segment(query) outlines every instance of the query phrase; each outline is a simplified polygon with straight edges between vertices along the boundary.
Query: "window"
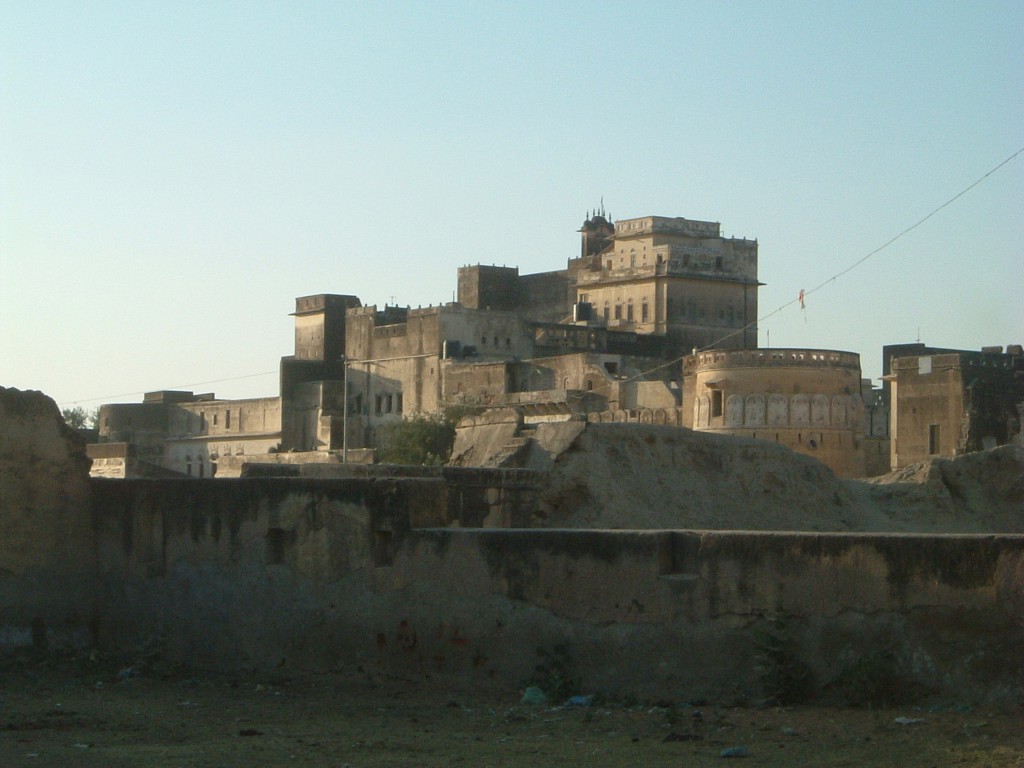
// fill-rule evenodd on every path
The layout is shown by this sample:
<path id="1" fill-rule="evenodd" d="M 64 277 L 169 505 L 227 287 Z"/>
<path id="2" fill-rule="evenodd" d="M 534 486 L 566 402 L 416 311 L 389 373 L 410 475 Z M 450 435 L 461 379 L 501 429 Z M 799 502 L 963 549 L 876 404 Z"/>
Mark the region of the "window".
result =
<path id="1" fill-rule="evenodd" d="M 940 453 L 940 425 L 937 424 L 929 425 L 929 455 L 935 455 Z"/>
<path id="2" fill-rule="evenodd" d="M 382 413 L 382 409 L 383 399 L 381 395 L 375 395 L 375 412 L 378 416 Z"/>
<path id="3" fill-rule="evenodd" d="M 722 416 L 723 410 L 723 391 L 715 389 L 717 390 L 712 390 L 711 405 L 711 417 L 718 417 Z"/>
<path id="4" fill-rule="evenodd" d="M 609 303 L 605 302 L 603 310 L 603 317 L 606 322 L 610 319 L 610 310 Z"/>
<path id="5" fill-rule="evenodd" d="M 403 396 L 400 392 L 396 397 L 396 409 L 398 413 L 402 413 L 404 405 L 403 400 Z"/>
<path id="6" fill-rule="evenodd" d="M 622 308 L 621 304 L 616 304 L 614 310 L 614 316 L 616 320 L 622 320 Z"/>
<path id="7" fill-rule="evenodd" d="M 225 429 L 231 429 L 231 411 L 227 410 L 225 414 Z"/>
<path id="8" fill-rule="evenodd" d="M 199 431 L 202 432 L 206 430 L 206 425 L 205 412 L 199 412 Z"/>
<path id="9" fill-rule="evenodd" d="M 213 416 L 213 420 L 212 423 L 215 427 L 218 423 L 218 414 L 214 412 Z"/>
<path id="10" fill-rule="evenodd" d="M 648 303 L 645 299 L 641 306 L 641 322 L 646 323 L 649 321 L 649 307 Z"/>
<path id="11" fill-rule="evenodd" d="M 386 400 L 385 404 L 387 413 L 391 413 L 393 411 L 394 401 L 393 395 L 390 394 L 386 395 Z"/>
<path id="12" fill-rule="evenodd" d="M 634 308 L 632 300 L 629 300 L 627 307 L 627 321 L 634 321 Z"/>

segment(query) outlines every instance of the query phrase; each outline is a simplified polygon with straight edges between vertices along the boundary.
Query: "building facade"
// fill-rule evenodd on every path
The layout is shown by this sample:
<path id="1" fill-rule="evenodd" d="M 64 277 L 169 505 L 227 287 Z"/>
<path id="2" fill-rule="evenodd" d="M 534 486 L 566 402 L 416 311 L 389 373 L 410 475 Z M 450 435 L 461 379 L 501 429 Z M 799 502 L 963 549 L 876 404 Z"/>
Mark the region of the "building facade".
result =
<path id="1" fill-rule="evenodd" d="M 196 394 L 184 391 L 158 391 L 145 394 L 143 404 L 110 404 L 100 407 L 99 426 L 101 444 L 122 443 L 130 447 L 130 456 L 142 465 L 156 466 L 187 476 L 202 478 L 215 476 L 218 461 L 221 456 L 264 454 L 280 449 L 281 440 L 281 398 L 274 397 L 237 400 L 217 400 L 213 394 Z"/>
<path id="2" fill-rule="evenodd" d="M 651 407 L 679 409 L 682 396 L 681 354 L 710 343 L 722 348 L 756 347 L 757 241 L 722 237 L 719 223 L 655 216 L 611 222 L 602 211 L 588 216 L 580 230 L 580 252 L 561 270 L 521 276 L 516 267 L 469 266 L 459 269 L 457 302 L 424 308 L 363 306 L 358 297 L 346 294 L 318 294 L 296 298 L 294 353 L 281 359 L 279 395 L 247 401 L 217 400 L 212 394 L 152 393 L 142 403 L 105 406 L 101 417 L 109 424 L 100 439 L 130 442 L 151 462 L 193 477 L 212 477 L 220 458 L 280 451 L 333 451 L 374 446 L 377 429 L 413 414 L 435 414 L 452 405 L 477 408 L 514 404 L 540 418 L 584 417 L 596 411 L 620 412 Z"/>
<path id="3" fill-rule="evenodd" d="M 989 347 L 979 351 L 961 351 L 906 355 L 892 358 L 890 374 L 886 377 L 890 388 L 891 410 L 891 466 L 897 469 L 931 458 L 950 458 L 970 452 L 1021 441 L 1021 424 L 1024 419 L 1024 356 L 1021 345 L 1009 345 L 1004 353 L 1003 347 Z"/>
<path id="4" fill-rule="evenodd" d="M 861 374 L 859 355 L 849 352 L 807 349 L 754 349 L 750 350 L 711 350 L 687 357 L 684 361 L 683 412 L 693 429 L 769 440 L 818 459 L 842 477 L 863 477 L 866 471 L 863 447 L 863 404 L 860 392 Z"/>

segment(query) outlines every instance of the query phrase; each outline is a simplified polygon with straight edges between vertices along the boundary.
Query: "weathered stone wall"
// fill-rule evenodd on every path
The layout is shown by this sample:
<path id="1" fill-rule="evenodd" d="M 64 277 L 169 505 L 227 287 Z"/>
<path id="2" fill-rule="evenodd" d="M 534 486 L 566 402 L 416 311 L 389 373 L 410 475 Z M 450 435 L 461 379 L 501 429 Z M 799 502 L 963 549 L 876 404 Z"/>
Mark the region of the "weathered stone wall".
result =
<path id="1" fill-rule="evenodd" d="M 509 489 L 535 494 L 537 473 L 526 471 L 351 467 L 366 476 L 339 480 L 256 478 L 229 480 L 89 480 L 81 442 L 62 424 L 53 402 L 36 393 L 0 390 L 0 646 L 94 642 L 117 653 L 157 644 L 167 660 L 208 669 L 338 670 L 419 680 L 436 685 L 514 686 L 572 679 L 580 689 L 628 696 L 756 700 L 780 694 L 856 699 L 878 689 L 936 693 L 959 700 L 1024 700 L 1024 535 L 925 535 L 672 531 L 458 529 L 444 525 L 514 525 Z M 493 521 L 452 513 L 453 485 L 461 489 L 458 503 L 474 510 L 498 510 Z M 563 434 L 536 441 L 556 453 L 578 443 Z M 1012 468 L 1016 459 L 1006 452 L 991 456 Z M 329 465 L 301 465 L 297 472 L 327 470 Z"/>
<path id="2" fill-rule="evenodd" d="M 902 686 L 908 691 L 936 691 L 961 700 L 1024 696 L 1024 537 L 640 531 L 415 530 L 416 485 L 399 481 L 332 484 L 242 481 L 181 484 L 108 482 L 99 487 L 101 561 L 107 581 L 99 635 L 107 646 L 158 639 L 169 658 L 215 669 L 355 670 L 428 682 L 518 686 L 536 678 L 538 663 L 555 654 L 581 690 L 640 696 L 709 697 L 754 701 L 778 693 L 775 672 L 798 670 L 817 697 L 855 698 L 864 686 Z M 765 636 L 782 650 L 764 659 Z"/>
<path id="3" fill-rule="evenodd" d="M 94 616 L 93 575 L 96 566 L 95 541 L 92 525 L 89 466 L 82 437 L 65 424 L 54 402 L 41 393 L 0 387 L 0 649 L 32 644 L 41 649 L 50 644 L 88 642 Z"/>
<path id="4" fill-rule="evenodd" d="M 440 466 L 410 466 L 363 464 L 310 463 L 287 465 L 254 463 L 245 466 L 242 476 L 249 478 L 290 478 L 340 482 L 377 480 L 381 482 L 404 480 L 419 503 L 444 510 L 443 515 L 435 520 L 435 525 L 466 527 L 527 527 L 545 479 L 543 474 L 530 469 Z"/>

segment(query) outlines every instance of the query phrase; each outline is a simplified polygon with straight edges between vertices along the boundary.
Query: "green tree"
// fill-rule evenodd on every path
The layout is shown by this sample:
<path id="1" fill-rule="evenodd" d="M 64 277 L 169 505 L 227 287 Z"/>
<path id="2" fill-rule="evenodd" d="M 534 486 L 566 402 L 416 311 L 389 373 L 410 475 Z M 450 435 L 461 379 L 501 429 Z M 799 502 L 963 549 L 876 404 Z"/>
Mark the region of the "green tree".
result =
<path id="1" fill-rule="evenodd" d="M 99 409 L 89 410 L 80 406 L 76 406 L 71 408 L 64 408 L 61 412 L 65 422 L 71 427 L 75 429 L 95 429 L 98 423 Z"/>
<path id="2" fill-rule="evenodd" d="M 442 414 L 433 415 L 419 414 L 377 428 L 377 443 L 376 456 L 379 463 L 414 465 L 438 465 L 445 464 L 450 456 L 455 436 L 455 425 L 458 414 L 451 411 Z"/>

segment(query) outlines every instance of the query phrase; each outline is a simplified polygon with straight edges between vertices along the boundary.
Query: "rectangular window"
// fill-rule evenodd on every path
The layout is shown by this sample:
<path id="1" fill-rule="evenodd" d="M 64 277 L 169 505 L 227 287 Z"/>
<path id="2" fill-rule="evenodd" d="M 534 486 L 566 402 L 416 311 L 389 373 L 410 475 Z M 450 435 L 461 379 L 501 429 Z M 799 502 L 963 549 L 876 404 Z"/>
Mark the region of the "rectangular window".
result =
<path id="1" fill-rule="evenodd" d="M 389 394 L 386 397 L 386 402 L 385 404 L 387 413 L 391 413 L 393 410 L 394 401 L 393 399 L 393 395 Z"/>
<path id="2" fill-rule="evenodd" d="M 622 320 L 622 308 L 621 304 L 615 304 L 614 316 L 616 320 Z"/>
<path id="3" fill-rule="evenodd" d="M 213 415 L 213 419 L 212 423 L 215 427 L 218 423 L 218 414 L 215 412 Z"/>
<path id="4" fill-rule="evenodd" d="M 634 308 L 632 302 L 627 305 L 627 321 L 634 321 Z"/>
<path id="5" fill-rule="evenodd" d="M 711 397 L 711 417 L 718 417 L 722 416 L 723 410 L 723 392 L 720 390 L 712 390 Z"/>
<path id="6" fill-rule="evenodd" d="M 381 395 L 375 395 L 375 412 L 378 416 L 382 413 L 382 409 L 383 399 Z"/>
<path id="7" fill-rule="evenodd" d="M 231 411 L 227 410 L 225 414 L 225 429 L 231 429 Z"/>
<path id="8" fill-rule="evenodd" d="M 649 320 L 649 306 L 645 301 L 641 306 L 641 321 L 646 324 Z"/>
<path id="9" fill-rule="evenodd" d="M 199 412 L 199 429 L 200 433 L 204 432 L 206 428 L 205 412 Z"/>
<path id="10" fill-rule="evenodd" d="M 403 396 L 400 392 L 396 397 L 396 411 L 402 414 L 404 405 Z"/>
<path id="11" fill-rule="evenodd" d="M 929 454 L 936 455 L 940 453 L 940 425 L 936 424 L 929 425 Z"/>

